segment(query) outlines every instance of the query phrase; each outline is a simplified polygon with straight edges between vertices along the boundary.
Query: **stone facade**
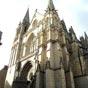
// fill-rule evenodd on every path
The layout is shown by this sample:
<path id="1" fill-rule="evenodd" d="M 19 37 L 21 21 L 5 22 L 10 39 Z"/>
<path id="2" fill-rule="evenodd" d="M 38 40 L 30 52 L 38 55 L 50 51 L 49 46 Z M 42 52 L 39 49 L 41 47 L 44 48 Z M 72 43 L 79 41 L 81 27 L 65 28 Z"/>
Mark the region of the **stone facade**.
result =
<path id="1" fill-rule="evenodd" d="M 88 84 L 88 59 L 87 61 L 88 55 L 88 37 L 86 33 L 85 34 L 85 38 L 83 37 L 80 38 L 80 40 L 78 40 L 75 33 L 72 26 L 71 28 L 70 26 L 69 32 L 67 29 L 64 20 L 60 20 L 57 11 L 56 11 L 52 0 L 49 0 L 48 6 L 44 15 L 41 14 L 36 10 L 31 22 L 30 23 L 29 16 L 29 8 L 22 22 L 20 23 L 19 24 L 16 30 L 16 35 L 13 44 L 11 52 L 11 58 L 9 64 L 9 66 L 4 88 L 87 88 Z"/>
<path id="2" fill-rule="evenodd" d="M 4 68 L 0 70 L 0 88 L 4 88 L 4 85 L 7 72 L 8 68 L 8 66 L 4 66 Z"/>

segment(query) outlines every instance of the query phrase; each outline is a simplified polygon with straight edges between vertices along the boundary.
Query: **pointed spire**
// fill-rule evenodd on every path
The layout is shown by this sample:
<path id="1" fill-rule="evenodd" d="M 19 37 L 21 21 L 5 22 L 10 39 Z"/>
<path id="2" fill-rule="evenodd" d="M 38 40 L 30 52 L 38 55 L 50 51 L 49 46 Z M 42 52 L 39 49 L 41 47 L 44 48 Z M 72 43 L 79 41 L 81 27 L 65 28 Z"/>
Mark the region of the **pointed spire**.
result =
<path id="1" fill-rule="evenodd" d="M 49 0 L 48 5 L 47 11 L 48 10 L 50 11 L 55 10 L 55 8 L 52 0 Z"/>
<path id="2" fill-rule="evenodd" d="M 88 43 L 88 37 L 86 33 L 87 32 L 84 32 L 85 38 L 85 42 Z"/>
<path id="3" fill-rule="evenodd" d="M 74 41 L 77 41 L 77 39 L 76 35 L 72 26 L 69 28 L 69 33 L 72 39 L 70 40 Z"/>
<path id="4" fill-rule="evenodd" d="M 30 23 L 29 18 L 29 8 L 28 8 L 23 20 L 23 22 L 25 22 Z"/>
<path id="5" fill-rule="evenodd" d="M 84 32 L 85 36 L 85 38 L 88 38 L 87 34 L 85 33 L 87 32 Z"/>
<path id="6" fill-rule="evenodd" d="M 82 35 L 80 38 L 81 43 L 82 42 L 84 42 L 84 37 Z"/>
<path id="7" fill-rule="evenodd" d="M 72 25 L 69 29 L 69 32 L 74 34 L 74 31 Z"/>

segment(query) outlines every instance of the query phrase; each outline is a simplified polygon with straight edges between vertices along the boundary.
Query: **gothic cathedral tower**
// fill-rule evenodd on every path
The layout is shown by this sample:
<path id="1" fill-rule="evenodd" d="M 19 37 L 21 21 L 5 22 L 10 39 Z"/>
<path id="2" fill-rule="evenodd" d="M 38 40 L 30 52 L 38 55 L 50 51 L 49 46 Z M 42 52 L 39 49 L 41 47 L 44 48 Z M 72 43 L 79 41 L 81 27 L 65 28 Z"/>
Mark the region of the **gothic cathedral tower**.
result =
<path id="1" fill-rule="evenodd" d="M 4 88 L 87 88 L 88 86 L 88 78 L 87 73 L 88 75 L 87 62 L 88 62 L 86 58 L 88 58 L 88 54 L 87 51 L 83 50 L 83 38 L 79 41 L 76 36 L 74 31 L 72 27 L 68 30 L 70 31 L 68 32 L 64 21 L 59 18 L 57 11 L 55 8 L 52 0 L 49 0 L 48 5 L 48 6 L 44 15 L 41 14 L 36 10 L 31 22 L 30 23 L 29 16 L 29 8 L 27 11 L 25 16 L 23 20 L 19 25 L 16 31 L 16 35 L 14 40 L 11 52 L 11 56 L 9 64 L 9 66 Z M 88 37 L 86 34 L 86 44 L 88 44 Z M 86 51 L 86 55 L 84 58 L 84 54 Z"/>

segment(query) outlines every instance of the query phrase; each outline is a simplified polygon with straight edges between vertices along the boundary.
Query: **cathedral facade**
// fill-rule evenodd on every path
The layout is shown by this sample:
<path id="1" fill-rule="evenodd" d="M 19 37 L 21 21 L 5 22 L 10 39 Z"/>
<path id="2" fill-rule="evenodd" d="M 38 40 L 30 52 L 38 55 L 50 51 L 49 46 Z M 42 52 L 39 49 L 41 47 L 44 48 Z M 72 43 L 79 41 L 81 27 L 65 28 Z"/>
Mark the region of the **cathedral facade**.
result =
<path id="1" fill-rule="evenodd" d="M 4 88 L 88 88 L 88 59 L 88 37 L 86 33 L 85 34 L 85 38 L 83 37 L 80 38 L 80 40 L 78 40 L 72 26 L 70 27 L 69 32 L 67 29 L 64 20 L 60 20 L 59 16 L 55 8 L 52 0 L 49 0 L 48 6 L 44 15 L 40 14 L 36 9 L 36 11 L 30 23 L 29 16 L 29 9 L 28 9 L 24 18 L 22 22 L 20 23 L 19 24 L 16 30 L 16 35 L 13 43 L 9 65 L 6 79 Z"/>

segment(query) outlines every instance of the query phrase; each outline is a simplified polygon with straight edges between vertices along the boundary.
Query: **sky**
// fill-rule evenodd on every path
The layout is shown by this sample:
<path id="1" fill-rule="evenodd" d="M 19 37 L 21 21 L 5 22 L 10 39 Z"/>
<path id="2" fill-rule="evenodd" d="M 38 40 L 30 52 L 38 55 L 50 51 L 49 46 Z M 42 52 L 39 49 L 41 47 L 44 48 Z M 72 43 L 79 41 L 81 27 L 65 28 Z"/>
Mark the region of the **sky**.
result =
<path id="1" fill-rule="evenodd" d="M 11 49 L 15 35 L 16 29 L 20 21 L 22 21 L 24 17 L 27 10 L 27 8 L 29 8 L 30 20 L 32 19 L 33 15 L 34 14 L 36 9 L 38 9 L 38 13 L 39 12 L 43 14 L 44 14 L 47 7 L 48 1 L 49 0 L 0 0 L 0 31 L 4 32 L 3 33 L 1 43 L 2 41 L 2 45 L 0 47 L 0 69 L 4 67 L 4 65 L 8 65 L 9 64 Z M 67 28 L 68 29 L 71 27 L 69 26 L 73 26 L 73 28 L 78 38 L 84 35 L 84 33 L 85 31 L 88 35 L 88 0 L 53 0 L 56 10 L 58 10 L 59 17 L 65 21 Z"/>

